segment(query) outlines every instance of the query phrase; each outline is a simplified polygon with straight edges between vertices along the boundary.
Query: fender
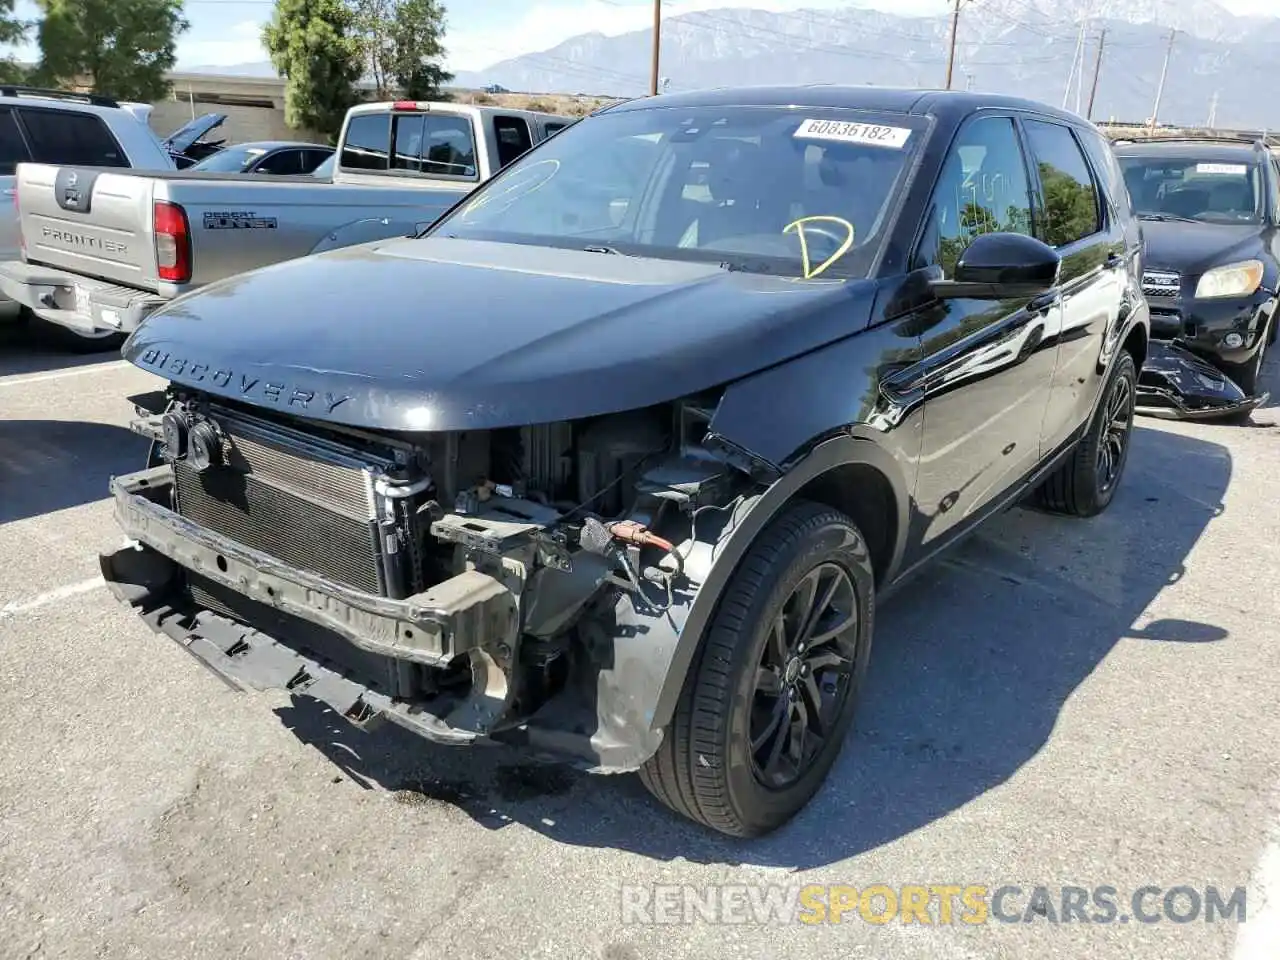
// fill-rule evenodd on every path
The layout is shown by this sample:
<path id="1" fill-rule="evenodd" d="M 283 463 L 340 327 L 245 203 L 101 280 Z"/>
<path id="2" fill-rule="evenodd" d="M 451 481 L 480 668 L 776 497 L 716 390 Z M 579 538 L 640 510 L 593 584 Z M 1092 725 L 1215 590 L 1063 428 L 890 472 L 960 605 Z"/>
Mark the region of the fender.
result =
<path id="1" fill-rule="evenodd" d="M 701 576 L 702 582 L 679 632 L 650 720 L 650 729 L 664 727 L 670 722 L 698 646 L 716 611 L 720 598 L 737 566 L 766 525 L 811 481 L 836 468 L 849 465 L 870 465 L 884 475 L 893 488 L 899 511 L 893 566 L 900 564 L 908 526 L 906 514 L 909 501 L 899 465 L 880 445 L 869 440 L 852 436 L 843 436 L 822 442 L 803 459 L 762 492 L 746 503 L 719 531 L 712 551 L 707 554 L 715 559 Z"/>
<path id="2" fill-rule="evenodd" d="M 734 571 L 762 530 L 808 483 L 834 469 L 849 465 L 868 465 L 882 472 L 893 488 L 902 514 L 909 508 L 900 467 L 880 443 L 845 434 L 823 442 L 765 489 L 698 518 L 696 537 L 685 549 L 687 585 L 675 591 L 670 607 L 664 611 L 620 591 L 605 615 L 584 620 L 595 659 L 604 665 L 595 677 L 592 704 L 595 724 L 586 745 L 578 738 L 554 732 L 532 718 L 524 745 L 577 756 L 582 767 L 598 774 L 635 771 L 658 749 L 672 717 L 699 646 Z M 908 523 L 901 517 L 893 565 L 899 564 Z"/>

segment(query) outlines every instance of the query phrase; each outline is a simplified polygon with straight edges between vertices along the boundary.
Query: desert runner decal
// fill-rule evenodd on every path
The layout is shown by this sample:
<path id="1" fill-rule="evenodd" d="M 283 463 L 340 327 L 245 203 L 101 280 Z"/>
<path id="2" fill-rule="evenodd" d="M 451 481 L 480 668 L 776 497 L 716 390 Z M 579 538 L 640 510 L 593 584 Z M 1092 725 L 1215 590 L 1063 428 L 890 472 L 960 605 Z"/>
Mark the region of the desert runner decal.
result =
<path id="1" fill-rule="evenodd" d="M 260 217 L 251 211 L 232 211 L 230 212 L 206 212 L 203 216 L 203 228 L 209 230 L 234 229 L 278 229 L 278 222 L 276 217 Z"/>
<path id="2" fill-rule="evenodd" d="M 912 131 L 908 128 L 854 122 L 813 119 L 805 119 L 792 136 L 798 138 L 833 141 L 879 146 L 894 149 L 900 149 L 904 147 Z"/>

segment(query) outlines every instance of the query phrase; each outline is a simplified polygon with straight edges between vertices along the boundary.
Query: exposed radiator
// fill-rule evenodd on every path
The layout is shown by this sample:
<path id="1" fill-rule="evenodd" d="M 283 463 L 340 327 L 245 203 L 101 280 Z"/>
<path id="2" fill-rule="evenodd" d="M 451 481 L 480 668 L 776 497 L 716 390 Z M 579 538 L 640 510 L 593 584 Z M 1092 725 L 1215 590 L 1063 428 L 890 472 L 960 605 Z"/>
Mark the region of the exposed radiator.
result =
<path id="1" fill-rule="evenodd" d="M 359 463 L 321 447 L 298 444 L 235 420 L 218 418 L 227 439 L 224 464 L 197 473 L 184 458 L 174 466 L 178 513 L 243 545 L 265 553 L 285 563 L 369 593 L 385 594 L 380 545 L 374 521 L 375 505 L 372 474 Z"/>

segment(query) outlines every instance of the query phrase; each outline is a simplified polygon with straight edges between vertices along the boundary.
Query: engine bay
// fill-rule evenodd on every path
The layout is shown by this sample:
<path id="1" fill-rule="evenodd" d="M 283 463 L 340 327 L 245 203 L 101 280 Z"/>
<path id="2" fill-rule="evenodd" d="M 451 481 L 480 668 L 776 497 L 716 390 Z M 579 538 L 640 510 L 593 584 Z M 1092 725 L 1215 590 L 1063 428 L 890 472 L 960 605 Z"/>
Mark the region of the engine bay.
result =
<path id="1" fill-rule="evenodd" d="M 746 478 L 703 447 L 715 395 L 575 421 L 465 432 L 386 434 L 293 419 L 171 388 L 161 409 L 144 410 L 135 428 L 153 438 L 152 463 L 167 465 L 173 479 L 165 507 L 206 529 L 342 588 L 407 604 L 432 619 L 433 630 L 403 628 L 396 641 L 417 651 L 414 656 L 370 655 L 303 622 L 273 625 L 292 644 L 398 702 L 417 704 L 452 728 L 483 736 L 519 724 L 562 692 L 593 681 L 593 642 L 620 596 L 657 617 L 670 607 L 680 584 L 698 510 L 729 503 Z M 268 606 L 285 607 L 285 593 L 245 591 L 207 568 L 185 570 L 186 589 L 194 607 L 251 626 L 271 619 Z"/>

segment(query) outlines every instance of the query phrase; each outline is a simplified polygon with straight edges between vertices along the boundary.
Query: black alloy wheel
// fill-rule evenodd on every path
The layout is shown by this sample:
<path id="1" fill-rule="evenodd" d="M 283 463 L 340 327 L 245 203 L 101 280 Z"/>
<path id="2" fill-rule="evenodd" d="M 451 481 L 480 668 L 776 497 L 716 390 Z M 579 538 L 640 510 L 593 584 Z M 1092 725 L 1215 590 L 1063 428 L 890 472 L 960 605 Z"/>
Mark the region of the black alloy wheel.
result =
<path id="1" fill-rule="evenodd" d="M 1097 454 L 1097 486 L 1099 493 L 1107 494 L 1117 482 L 1123 469 L 1134 419 L 1135 397 L 1131 381 L 1123 377 L 1114 379 L 1105 401 L 1102 433 L 1099 439 Z"/>
<path id="2" fill-rule="evenodd" d="M 869 660 L 875 610 L 875 577 L 867 544 L 851 517 L 825 504 L 795 500 L 770 521 L 736 563 L 685 679 L 679 702 L 657 751 L 639 771 L 643 784 L 660 801 L 683 816 L 735 838 L 759 836 L 776 829 L 796 815 L 821 787 L 841 750 L 859 701 L 858 691 Z"/>
<path id="3" fill-rule="evenodd" d="M 1128 458 L 1134 425 L 1137 390 L 1137 369 L 1133 355 L 1122 350 L 1113 361 L 1089 426 L 1067 458 L 1043 482 L 1034 495 L 1039 505 L 1050 512 L 1082 518 L 1096 516 L 1108 507 L 1119 487 Z"/>
<path id="4" fill-rule="evenodd" d="M 836 562 L 821 563 L 802 578 L 775 617 L 768 634 L 757 671 L 750 724 L 750 753 L 755 776 L 769 789 L 785 789 L 804 777 L 833 731 L 852 686 L 853 668 L 860 633 L 857 596 L 850 574 Z"/>

